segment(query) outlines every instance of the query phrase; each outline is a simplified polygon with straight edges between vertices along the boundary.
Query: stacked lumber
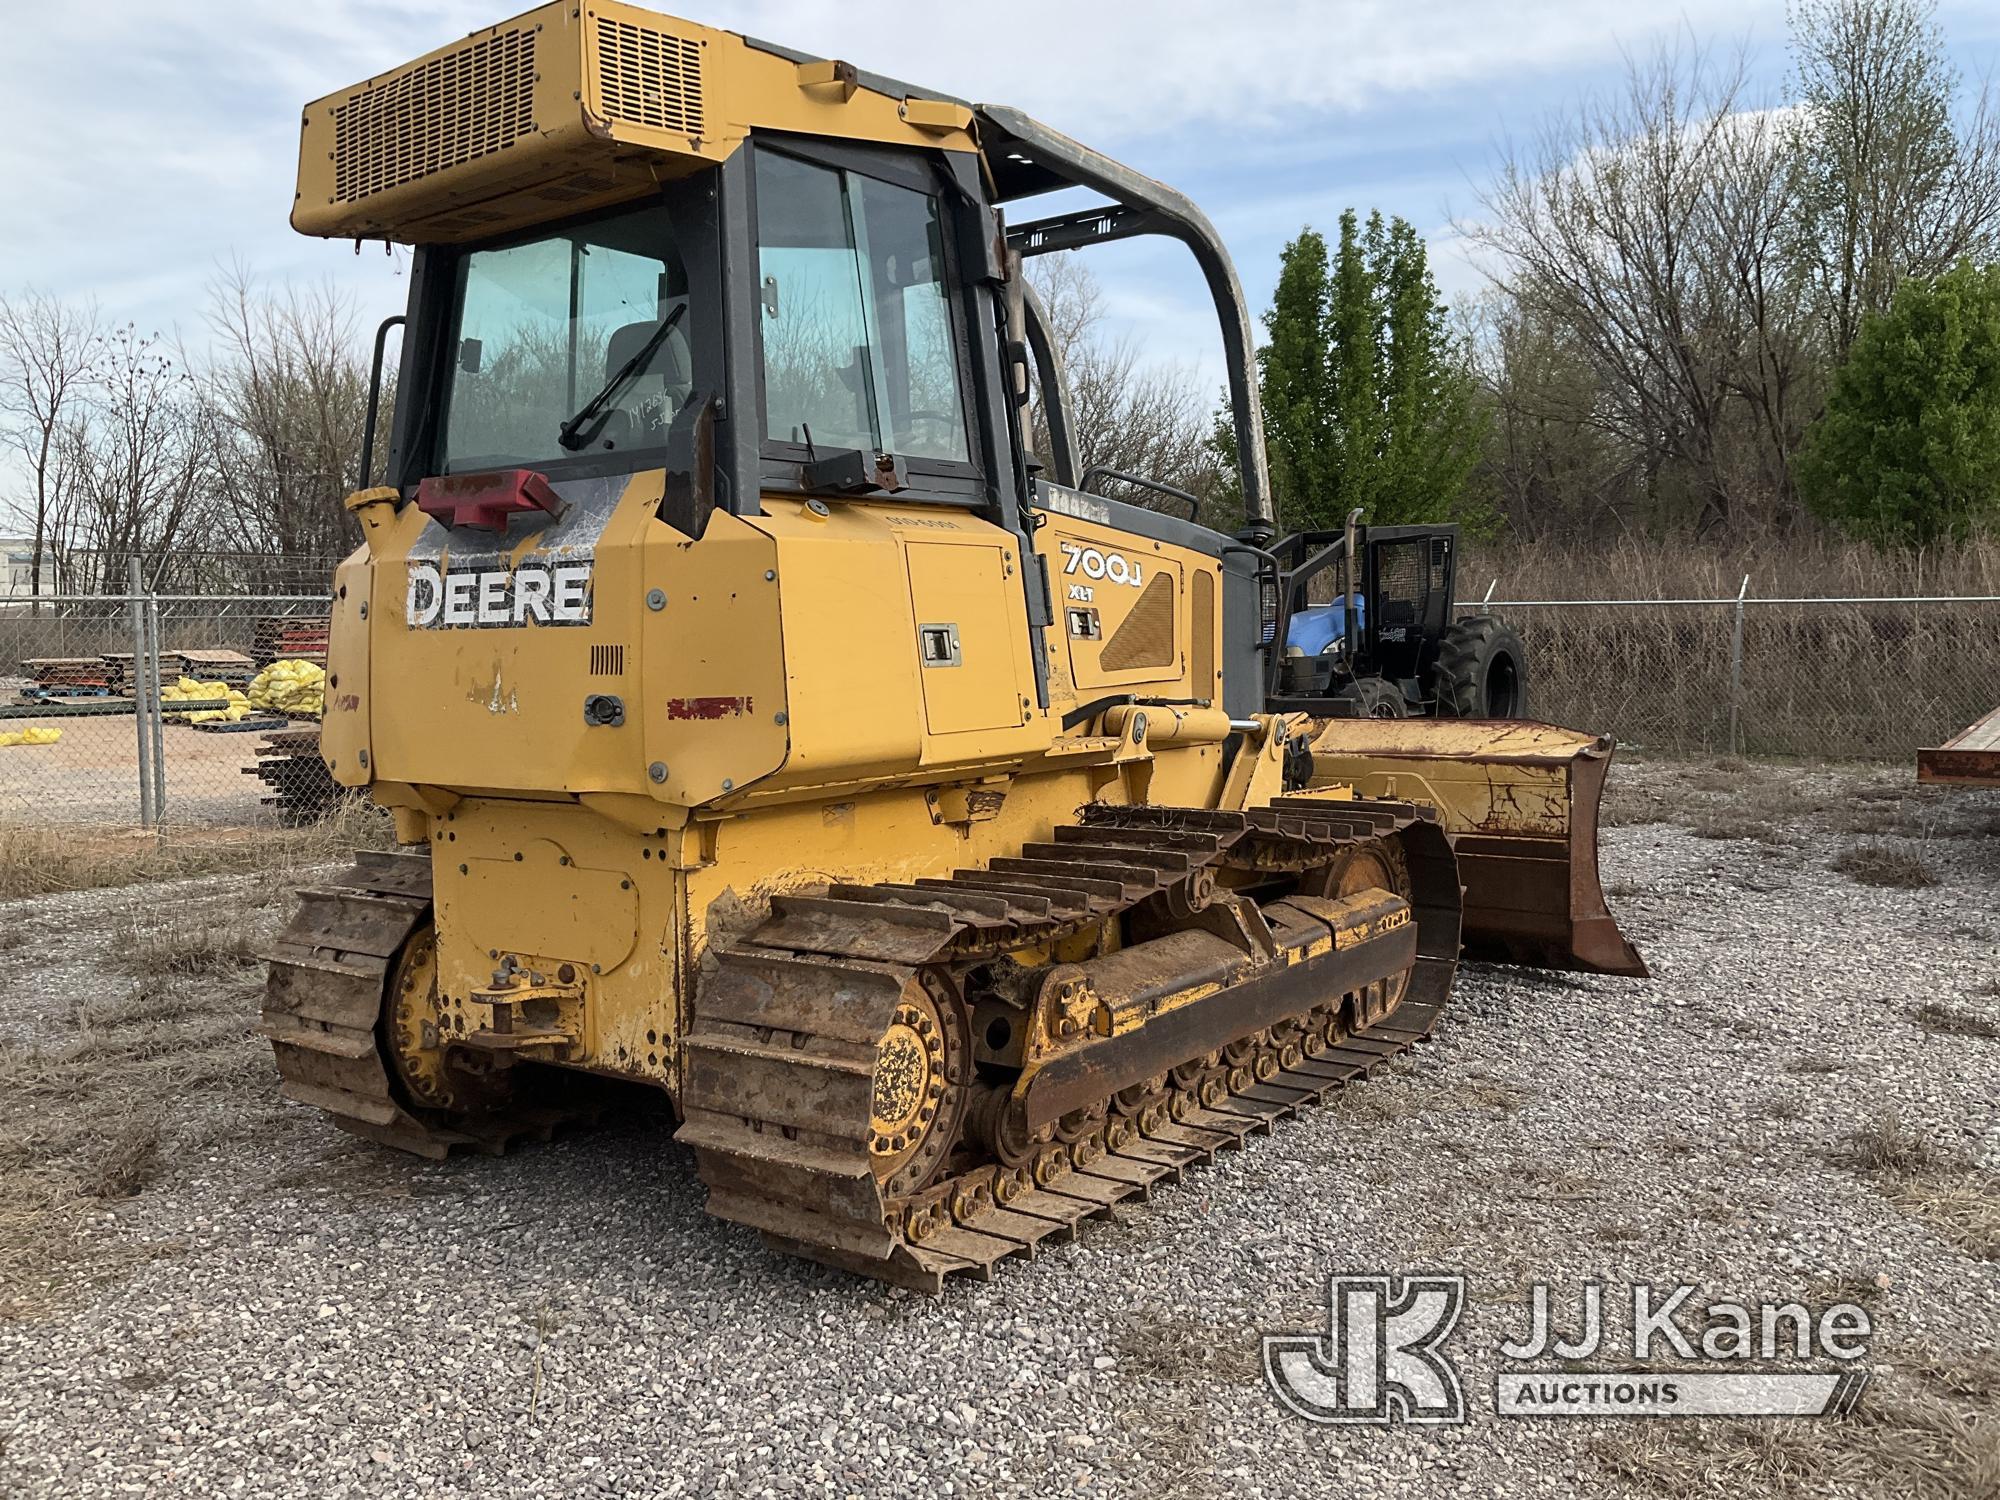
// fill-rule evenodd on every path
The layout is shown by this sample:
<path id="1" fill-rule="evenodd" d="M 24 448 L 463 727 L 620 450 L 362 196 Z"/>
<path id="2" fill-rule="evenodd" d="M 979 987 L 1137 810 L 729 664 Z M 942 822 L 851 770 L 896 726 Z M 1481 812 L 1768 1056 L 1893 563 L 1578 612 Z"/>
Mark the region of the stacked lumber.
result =
<path id="1" fill-rule="evenodd" d="M 244 774 L 257 776 L 269 790 L 262 803 L 275 808 L 281 822 L 292 827 L 313 823 L 331 813 L 341 800 L 356 793 L 335 783 L 320 754 L 317 728 L 279 730 L 266 735 L 255 747 L 256 765 L 243 768 Z"/>
<path id="2" fill-rule="evenodd" d="M 260 618 L 255 623 L 251 652 L 257 666 L 266 666 L 279 659 L 307 660 L 323 666 L 326 660 L 330 615 L 314 616 L 273 616 Z"/>
<path id="3" fill-rule="evenodd" d="M 183 663 L 182 671 L 185 675 L 204 681 L 219 681 L 233 685 L 247 684 L 256 673 L 256 664 L 251 656 L 234 650 L 218 649 L 192 649 L 163 654 L 163 675 L 165 671 L 165 657 L 170 654 Z"/>
<path id="4" fill-rule="evenodd" d="M 30 680 L 19 696 L 22 701 L 57 698 L 104 696 L 110 692 L 117 678 L 115 673 L 100 657 L 30 659 L 21 663 L 22 670 Z"/>
<path id="5" fill-rule="evenodd" d="M 107 652 L 102 655 L 100 670 L 104 672 L 113 692 L 126 696 L 134 696 L 136 686 L 135 655 L 129 652 Z M 162 667 L 163 676 L 168 668 L 163 654 Z"/>

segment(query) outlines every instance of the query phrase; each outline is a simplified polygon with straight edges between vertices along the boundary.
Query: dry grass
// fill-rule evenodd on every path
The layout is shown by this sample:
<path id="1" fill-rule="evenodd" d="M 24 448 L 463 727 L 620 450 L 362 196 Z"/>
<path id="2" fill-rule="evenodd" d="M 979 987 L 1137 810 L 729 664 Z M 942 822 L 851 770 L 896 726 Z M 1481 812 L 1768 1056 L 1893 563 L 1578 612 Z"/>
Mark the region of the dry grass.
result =
<path id="1" fill-rule="evenodd" d="M 1126 1377 L 1207 1386 L 1222 1384 L 1255 1385 L 1262 1381 L 1261 1342 L 1255 1332 L 1240 1325 L 1221 1325 L 1198 1321 L 1181 1313 L 1140 1309 L 1119 1330 L 1114 1341 L 1121 1374 Z"/>
<path id="2" fill-rule="evenodd" d="M 1879 844 L 1860 844 L 1842 851 L 1831 862 L 1831 868 L 1861 884 L 1892 889 L 1920 889 L 1937 885 L 1937 879 L 1922 855 L 1903 848 Z"/>
<path id="3" fill-rule="evenodd" d="M 1619 1476 L 1646 1484 L 1672 1497 L 1709 1497 L 1729 1494 L 1815 1498 L 1836 1489 L 1897 1494 L 1910 1500 L 1983 1500 L 2000 1490 L 2000 1421 L 1989 1408 L 1943 1398 L 1908 1381 L 1905 1389 L 1869 1388 L 1853 1416 L 1833 1421 L 1670 1421 L 1629 1424 L 1625 1430 L 1597 1440 L 1592 1449 L 1600 1463 Z"/>
<path id="4" fill-rule="evenodd" d="M 1802 1500 L 1836 1490 L 1897 1496 L 1899 1500 L 1988 1500 L 2000 1491 L 2000 1354 L 1990 1349 L 1950 1352 L 1919 1342 L 1900 1351 L 1873 1350 L 1872 1358 L 1891 1352 L 1893 1373 L 1874 1376 L 1851 1416 L 1833 1421 L 1671 1421 L 1629 1424 L 1596 1440 L 1591 1451 L 1604 1468 L 1676 1498 L 1742 1494 Z M 1814 1303 L 1866 1302 L 1878 1295 L 1886 1278 L 1855 1273 L 1808 1288 Z"/>
<path id="5" fill-rule="evenodd" d="M 209 907 L 160 906 L 142 902 L 126 909 L 118 919 L 118 948 L 121 963 L 155 990 L 172 988 L 164 981 L 231 974 L 259 963 L 259 929 L 246 920 L 243 914 Z"/>
<path id="6" fill-rule="evenodd" d="M 102 1199 L 116 1199 L 134 1196 L 158 1178 L 162 1171 L 162 1116 L 157 1110 L 138 1109 L 105 1132 L 92 1152 L 88 1153 L 78 1184 L 86 1195 Z"/>
<path id="7" fill-rule="evenodd" d="M 1968 1037 L 1988 1040 L 2000 1038 L 2000 1027 L 1986 1017 L 1935 1000 L 1922 1003 L 1909 1011 L 1910 1020 L 1932 1035 Z"/>
<path id="8" fill-rule="evenodd" d="M 1987 1173 L 1972 1173 L 1960 1178 L 1916 1177 L 1888 1185 L 1887 1196 L 1969 1254 L 1986 1261 L 2000 1261 L 2000 1180 Z"/>
<path id="9" fill-rule="evenodd" d="M 1589 579 L 1592 594 L 1599 598 L 1734 597 L 1745 574 L 1750 576 L 1752 594 L 1816 597 L 2000 594 L 2000 538 L 1984 537 L 1948 553 L 1895 554 L 1825 536 L 1774 538 L 1765 541 L 1695 548 L 1632 536 L 1610 545 L 1523 541 L 1505 536 L 1486 543 L 1468 543 L 1459 560 L 1462 595 L 1483 594 L 1488 580 L 1497 580 L 1494 598 L 1560 598 L 1575 595 L 1577 579 Z"/>
<path id="10" fill-rule="evenodd" d="M 1536 1097 L 1536 1091 L 1519 1085 L 1479 1080 L 1473 1080 L 1457 1090 L 1454 1102 L 1462 1106 L 1495 1113 L 1504 1117 L 1512 1117 L 1525 1104 Z"/>
<path id="11" fill-rule="evenodd" d="M 2000 1408 L 2000 1350 L 1990 1349 L 1953 1353 L 1940 1350 L 1933 1345 L 1924 1344 L 1914 1347 L 1905 1361 L 1929 1383 L 1943 1393 L 1988 1403 L 1989 1409 Z"/>
<path id="12" fill-rule="evenodd" d="M 1958 1151 L 1937 1145 L 1928 1135 L 1886 1114 L 1844 1137 L 1829 1159 L 1864 1176 L 1888 1199 L 1970 1255 L 1987 1261 L 2000 1260 L 2000 1177 L 1979 1169 Z"/>
<path id="13" fill-rule="evenodd" d="M 355 848 L 392 848 L 388 816 L 362 802 L 349 800 L 322 822 L 298 829 L 196 828 L 152 832 L 0 823 L 0 900 L 211 874 L 301 870 L 336 861 Z"/>
<path id="14" fill-rule="evenodd" d="M 253 955 L 272 933 L 276 915 L 255 903 L 219 898 L 207 905 L 134 905 L 108 913 L 78 938 L 115 953 L 135 978 L 123 981 L 106 974 L 104 989 L 79 1002 L 66 1030 L 36 1046 L 0 1042 L 0 1317 L 27 1316 L 151 1248 L 86 1251 L 79 1237 L 83 1213 L 97 1205 L 141 1194 L 174 1169 L 178 1155 L 225 1135 L 268 1077 L 268 1051 L 252 1029 L 262 975 Z"/>
<path id="15" fill-rule="evenodd" d="M 1950 1170 L 1963 1165 L 1960 1158 L 1936 1146 L 1926 1133 L 1906 1125 L 1895 1116 L 1885 1113 L 1844 1137 L 1829 1159 L 1862 1174 L 1916 1175 Z"/>
<path id="16" fill-rule="evenodd" d="M 1904 760 L 1920 745 L 1938 743 L 2000 701 L 2000 664 L 1989 649 L 2000 608 L 1992 605 L 1854 606 L 1752 604 L 1745 612 L 1739 744 L 1749 753 L 1819 757 L 1832 745 L 1849 757 Z M 1641 537 L 1610 546 L 1501 542 L 1471 547 L 1459 557 L 1460 595 L 1477 600 L 1492 580 L 1495 600 L 1734 599 L 1747 573 L 1751 599 L 1995 594 L 2000 591 L 2000 542 L 1985 540 L 1944 556 L 1888 556 L 1869 548 L 1804 538 L 1725 549 L 1679 547 Z M 1607 608 L 1508 606 L 1504 611 L 1522 631 L 1530 654 L 1530 698 L 1538 718 L 1616 732 L 1626 743 L 1680 756 L 1729 749 L 1729 689 L 1733 604 Z"/>
<path id="17" fill-rule="evenodd" d="M 1824 1274 L 1809 1278 L 1806 1284 L 1807 1300 L 1811 1306 L 1822 1307 L 1840 1303 L 1868 1304 L 1881 1295 L 1892 1282 L 1885 1273 L 1871 1273 L 1861 1270 L 1849 1270 L 1840 1273 Z"/>

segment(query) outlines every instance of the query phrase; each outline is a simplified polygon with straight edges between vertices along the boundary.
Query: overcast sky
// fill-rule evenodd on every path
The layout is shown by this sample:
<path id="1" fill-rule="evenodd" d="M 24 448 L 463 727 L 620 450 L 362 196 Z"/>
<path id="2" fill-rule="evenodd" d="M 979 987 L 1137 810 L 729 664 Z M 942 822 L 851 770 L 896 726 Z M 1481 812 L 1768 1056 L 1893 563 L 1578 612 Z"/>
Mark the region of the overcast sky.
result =
<path id="1" fill-rule="evenodd" d="M 1470 212 L 1500 143 L 1586 91 L 1615 86 L 1627 52 L 1648 50 L 1681 29 L 1719 47 L 1751 46 L 1760 78 L 1775 92 L 1786 77 L 1783 0 L 1686 0 L 1673 6 L 1582 0 L 1348 0 L 1318 4 L 1260 0 L 1018 0 L 1007 6 L 946 6 L 937 0 L 721 0 L 683 9 L 690 18 L 756 35 L 974 100 L 1010 103 L 1190 193 L 1221 227 L 1256 306 L 1267 302 L 1280 246 L 1305 223 L 1331 228 L 1345 205 L 1403 214 L 1429 238 L 1446 294 L 1472 291 L 1478 279 L 1451 245 L 1450 215 Z M 16 0 L 0 62 L 0 291 L 32 286 L 98 301 L 121 320 L 201 338 L 203 290 L 220 265 L 238 257 L 270 279 L 333 278 L 356 293 L 366 325 L 403 306 L 399 259 L 294 235 L 287 224 L 301 104 L 504 17 L 509 7 L 466 0 L 290 0 L 283 5 L 212 0 L 114 0 L 32 5 Z M 1193 265 L 1177 246 L 1136 244 L 1094 255 L 1113 316 L 1158 355 L 1190 362 L 1219 382 L 1219 348 Z M 1957 1 L 1942 12 L 1958 62 L 1971 76 L 1990 70 L 2000 36 L 2000 0 Z"/>

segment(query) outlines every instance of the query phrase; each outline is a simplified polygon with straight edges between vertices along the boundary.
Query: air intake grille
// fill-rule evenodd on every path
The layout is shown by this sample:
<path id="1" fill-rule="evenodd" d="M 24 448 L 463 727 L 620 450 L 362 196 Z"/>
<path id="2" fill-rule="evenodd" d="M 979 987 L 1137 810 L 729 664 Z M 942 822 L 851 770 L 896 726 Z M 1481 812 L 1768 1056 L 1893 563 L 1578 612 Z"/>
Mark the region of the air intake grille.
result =
<path id="1" fill-rule="evenodd" d="M 496 152 L 534 133 L 535 33 L 516 29 L 484 38 L 390 79 L 338 106 L 335 112 L 335 194 L 342 201 L 351 202 Z"/>
<path id="2" fill-rule="evenodd" d="M 1102 669 L 1110 671 L 1173 666 L 1177 659 L 1174 614 L 1176 581 L 1169 573 L 1157 572 L 1106 644 L 1098 660 Z"/>
<path id="3" fill-rule="evenodd" d="M 622 676 L 625 669 L 625 647 L 621 644 L 609 645 L 593 645 L 590 649 L 590 674 L 596 676 Z"/>
<path id="4" fill-rule="evenodd" d="M 600 17 L 597 21 L 598 66 L 601 101 L 607 116 L 615 121 L 696 136 L 705 133 L 700 44 L 657 29 Z"/>

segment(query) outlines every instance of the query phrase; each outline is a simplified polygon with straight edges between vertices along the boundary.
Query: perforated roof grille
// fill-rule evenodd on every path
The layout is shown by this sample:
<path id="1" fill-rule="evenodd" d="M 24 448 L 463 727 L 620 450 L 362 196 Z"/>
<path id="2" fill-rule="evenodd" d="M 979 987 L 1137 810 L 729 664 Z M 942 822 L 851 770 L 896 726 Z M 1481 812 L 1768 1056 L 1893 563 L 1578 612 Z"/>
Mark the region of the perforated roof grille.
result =
<path id="1" fill-rule="evenodd" d="M 534 133 L 535 32 L 515 29 L 482 38 L 393 77 L 335 107 L 335 194 L 342 201 L 354 201 L 496 152 Z"/>
<path id="2" fill-rule="evenodd" d="M 613 120 L 695 136 L 705 133 L 700 43 L 657 29 L 599 17 L 597 23 L 599 90 L 604 111 Z"/>

